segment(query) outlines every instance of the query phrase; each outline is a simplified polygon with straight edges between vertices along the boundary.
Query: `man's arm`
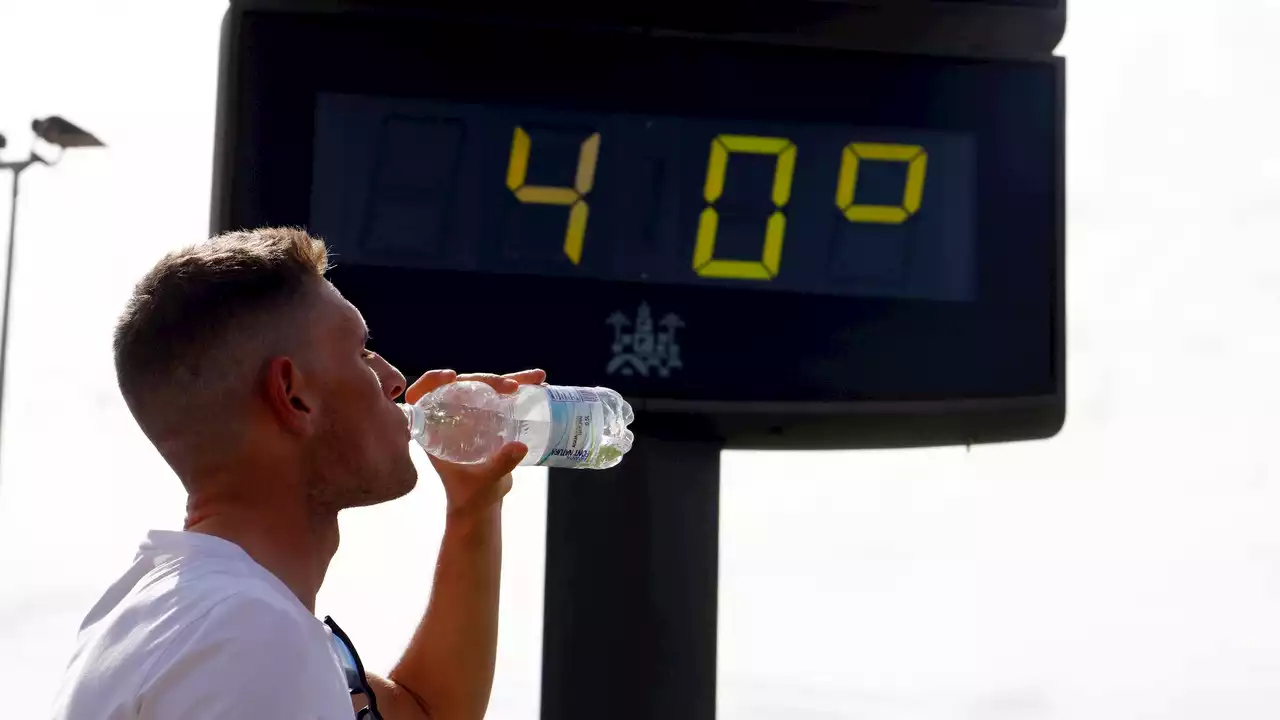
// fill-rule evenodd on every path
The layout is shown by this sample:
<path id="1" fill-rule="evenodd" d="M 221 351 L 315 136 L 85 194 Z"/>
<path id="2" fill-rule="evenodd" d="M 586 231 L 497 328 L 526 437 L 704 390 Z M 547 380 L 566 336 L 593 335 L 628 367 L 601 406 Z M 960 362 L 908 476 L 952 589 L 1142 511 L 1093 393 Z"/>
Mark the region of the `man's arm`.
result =
<path id="1" fill-rule="evenodd" d="M 369 676 L 369 682 L 378 698 L 379 709 L 387 720 L 455 720 L 483 718 L 490 698 L 496 657 L 501 549 L 501 509 L 499 503 L 472 517 L 448 518 L 442 541 L 429 606 L 400 661 L 385 679 Z M 362 708 L 364 699 L 357 697 L 356 706 Z"/>
<path id="2" fill-rule="evenodd" d="M 385 679 L 368 676 L 384 720 L 479 720 L 485 716 L 490 697 L 496 660 L 501 562 L 501 500 L 511 488 L 511 472 L 525 455 L 526 447 L 512 442 L 490 460 L 474 466 L 456 465 L 430 458 L 445 488 L 448 507 L 429 605 L 402 658 Z M 537 384 L 545 381 L 545 372 L 530 371 L 506 376 L 462 376 L 458 380 L 477 379 L 488 383 L 501 392 L 513 392 L 521 384 Z M 449 370 L 426 374 L 407 391 L 406 400 L 412 403 L 431 390 L 456 378 Z M 357 708 L 364 706 L 364 698 L 358 696 L 352 699 Z"/>

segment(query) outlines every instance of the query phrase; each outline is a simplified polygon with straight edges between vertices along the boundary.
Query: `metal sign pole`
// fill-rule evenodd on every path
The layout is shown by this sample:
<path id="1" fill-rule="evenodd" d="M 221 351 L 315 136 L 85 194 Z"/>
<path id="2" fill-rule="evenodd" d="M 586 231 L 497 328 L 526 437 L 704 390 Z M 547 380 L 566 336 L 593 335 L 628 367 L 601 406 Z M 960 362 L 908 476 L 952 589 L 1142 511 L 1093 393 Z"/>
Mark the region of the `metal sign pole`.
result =
<path id="1" fill-rule="evenodd" d="M 551 469 L 549 489 L 541 717 L 545 720 L 670 720 L 711 720 L 715 717 L 718 563 L 719 445 L 637 438 L 633 449 L 616 469 L 598 472 Z"/>

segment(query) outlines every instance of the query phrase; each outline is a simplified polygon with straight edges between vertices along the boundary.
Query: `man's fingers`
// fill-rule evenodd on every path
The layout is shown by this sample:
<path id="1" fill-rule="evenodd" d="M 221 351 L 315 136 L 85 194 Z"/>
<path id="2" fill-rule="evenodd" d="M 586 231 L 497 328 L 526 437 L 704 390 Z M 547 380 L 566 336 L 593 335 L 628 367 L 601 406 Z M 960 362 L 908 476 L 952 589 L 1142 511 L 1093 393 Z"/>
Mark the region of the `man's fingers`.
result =
<path id="1" fill-rule="evenodd" d="M 523 443 L 511 442 L 506 444 L 489 458 L 481 463 L 473 465 L 465 465 L 453 463 L 428 454 L 428 458 L 438 472 L 454 471 L 477 477 L 500 477 L 510 473 L 517 467 L 527 454 L 528 448 Z"/>
<path id="2" fill-rule="evenodd" d="M 518 383 L 515 381 L 496 374 L 488 373 L 470 373 L 457 376 L 457 381 L 475 381 L 484 383 L 489 385 L 500 393 L 507 393 L 514 392 L 518 387 Z"/>
<path id="3" fill-rule="evenodd" d="M 511 442 L 502 447 L 495 455 L 486 462 L 486 475 L 500 477 L 509 474 L 517 468 L 528 452 L 527 446 L 518 442 Z"/>
<path id="4" fill-rule="evenodd" d="M 514 392 L 524 384 L 537 384 L 548 378 L 547 374 L 538 370 L 523 370 L 519 373 L 511 373 L 504 375 L 496 375 L 492 373 L 468 373 L 464 375 L 458 375 L 458 380 L 474 380 L 484 383 L 500 392 Z"/>
<path id="5" fill-rule="evenodd" d="M 410 386 L 405 395 L 405 401 L 411 404 L 415 403 L 423 396 L 441 386 L 457 381 L 476 381 L 485 383 L 502 393 L 512 393 L 522 384 L 542 384 L 546 378 L 546 372 L 537 368 L 503 375 L 488 373 L 472 373 L 461 375 L 452 370 L 429 370 Z"/>
<path id="6" fill-rule="evenodd" d="M 541 384 L 545 382 L 547 376 L 545 371 L 540 369 L 531 369 L 518 372 L 506 374 L 504 377 L 514 380 L 520 384 Z"/>
<path id="7" fill-rule="evenodd" d="M 405 401 L 411 404 L 415 403 L 423 396 L 439 387 L 452 382 L 458 377 L 454 370 L 432 370 L 424 374 L 409 387 L 405 394 Z"/>

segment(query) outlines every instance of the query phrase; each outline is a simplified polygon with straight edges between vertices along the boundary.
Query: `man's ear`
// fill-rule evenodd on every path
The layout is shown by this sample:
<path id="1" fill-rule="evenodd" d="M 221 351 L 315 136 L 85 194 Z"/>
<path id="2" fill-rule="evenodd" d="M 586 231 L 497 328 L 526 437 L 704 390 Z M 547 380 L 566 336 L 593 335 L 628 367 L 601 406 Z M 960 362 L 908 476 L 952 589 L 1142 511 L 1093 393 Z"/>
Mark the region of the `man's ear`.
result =
<path id="1" fill-rule="evenodd" d="M 312 432 L 314 421 L 315 399 L 312 395 L 301 370 L 289 357 L 278 356 L 269 360 L 263 390 L 264 398 L 274 417 L 286 431 L 301 435 L 307 435 Z"/>

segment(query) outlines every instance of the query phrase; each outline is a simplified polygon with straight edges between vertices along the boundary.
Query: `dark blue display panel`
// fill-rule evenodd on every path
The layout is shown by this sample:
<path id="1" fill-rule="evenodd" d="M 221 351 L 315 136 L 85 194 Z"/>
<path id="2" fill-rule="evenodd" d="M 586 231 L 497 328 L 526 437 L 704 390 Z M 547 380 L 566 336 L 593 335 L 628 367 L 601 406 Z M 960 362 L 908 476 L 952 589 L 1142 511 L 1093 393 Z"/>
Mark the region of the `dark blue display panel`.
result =
<path id="1" fill-rule="evenodd" d="M 237 18 L 235 64 L 226 74 L 219 194 L 223 226 L 305 225 L 330 241 L 337 265 L 331 279 L 367 315 L 377 349 L 410 374 L 445 365 L 463 370 L 545 367 L 556 382 L 615 386 L 639 407 L 644 431 L 722 439 L 732 446 L 868 446 L 980 441 L 1052 435 L 1061 425 L 1064 406 L 1062 296 L 1062 63 L 905 56 L 615 32 L 472 24 L 452 21 L 246 12 Z"/>
<path id="2" fill-rule="evenodd" d="M 343 238 L 346 262 L 441 270 L 549 275 L 561 277 L 862 296 L 962 301 L 973 299 L 973 152 L 968 135 L 813 123 L 776 123 L 647 115 L 568 112 L 542 108 L 459 104 L 327 94 L 318 98 L 310 228 L 332 239 Z"/>

